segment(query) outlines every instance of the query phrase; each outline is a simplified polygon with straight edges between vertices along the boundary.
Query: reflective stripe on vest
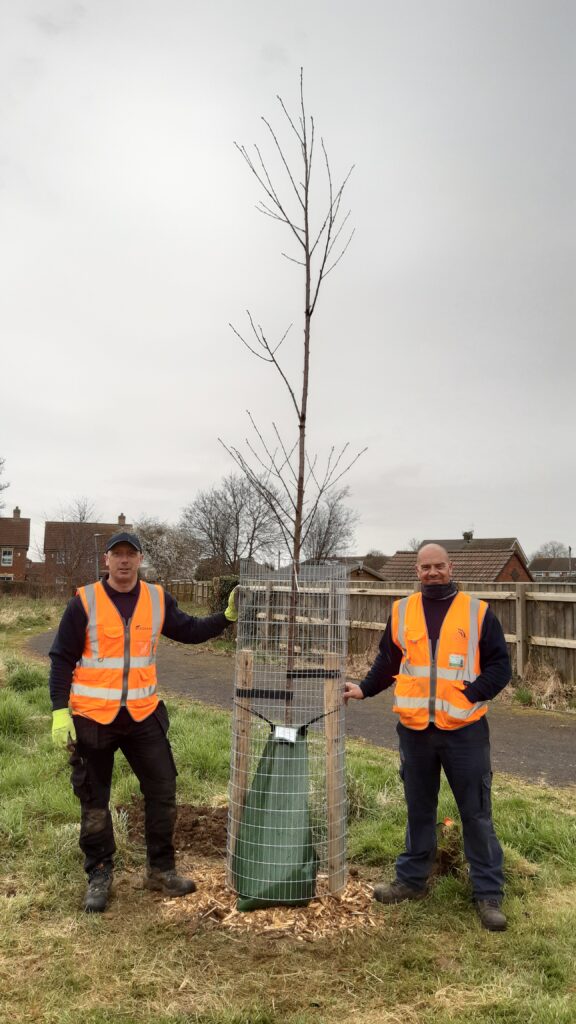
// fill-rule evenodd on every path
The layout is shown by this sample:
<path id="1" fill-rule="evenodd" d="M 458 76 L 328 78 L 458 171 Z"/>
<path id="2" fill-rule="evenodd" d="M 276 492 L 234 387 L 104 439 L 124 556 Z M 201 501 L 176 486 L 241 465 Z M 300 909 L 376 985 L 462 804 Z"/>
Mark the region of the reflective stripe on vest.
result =
<path id="1" fill-rule="evenodd" d="M 131 618 L 126 624 L 101 583 L 91 584 L 78 590 L 87 616 L 84 652 L 75 669 L 72 683 L 70 704 L 73 713 L 88 717 L 105 724 L 113 720 L 121 706 L 126 706 L 135 720 L 139 721 L 151 714 L 158 702 L 156 694 L 156 650 L 164 620 L 164 594 L 161 588 L 141 581 L 139 596 Z"/>
<path id="2" fill-rule="evenodd" d="M 447 701 L 436 699 L 435 704 L 437 710 L 445 711 L 453 717 L 463 720 L 467 720 L 479 709 L 487 706 L 487 702 L 478 702 L 469 706 L 469 710 L 459 708 Z M 409 709 L 424 708 L 428 708 L 429 703 L 429 699 L 425 697 L 421 698 L 407 697 L 395 698 L 395 706 Z"/>
<path id="3" fill-rule="evenodd" d="M 83 684 L 73 684 L 73 692 L 81 696 L 84 696 L 107 700 L 120 700 L 122 695 L 122 688 L 117 689 L 113 688 L 94 687 L 90 687 Z M 154 694 L 156 688 L 155 684 L 148 687 L 134 688 L 130 689 L 130 699 L 133 700 L 146 698 Z"/>
<path id="4" fill-rule="evenodd" d="M 428 636 L 421 594 L 414 594 L 395 603 L 392 620 L 392 640 L 402 649 L 403 655 L 397 678 L 394 710 L 399 713 L 403 724 L 411 728 L 422 729 L 432 722 L 442 729 L 458 728 L 484 716 L 488 702 L 469 703 L 464 696 L 462 682 L 474 682 L 479 673 L 479 629 L 488 605 L 469 595 L 457 595 L 447 611 L 439 636 L 436 651 L 432 651 Z M 446 663 L 452 658 L 461 660 L 461 664 L 452 666 Z M 462 598 L 466 599 L 467 611 Z"/>

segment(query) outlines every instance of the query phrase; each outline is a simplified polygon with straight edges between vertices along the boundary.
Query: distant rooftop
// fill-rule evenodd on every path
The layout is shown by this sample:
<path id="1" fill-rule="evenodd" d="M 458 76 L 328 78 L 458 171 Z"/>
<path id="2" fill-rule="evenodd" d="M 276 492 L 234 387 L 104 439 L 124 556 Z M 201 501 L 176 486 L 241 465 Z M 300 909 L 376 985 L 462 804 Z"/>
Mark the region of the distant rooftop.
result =
<path id="1" fill-rule="evenodd" d="M 485 582 L 493 582 L 504 569 L 512 556 L 519 553 L 512 549 L 502 550 L 490 550 L 483 547 L 471 548 L 467 544 L 465 550 L 451 550 L 447 548 L 454 566 L 454 579 L 459 580 Z M 416 553 L 412 551 L 399 551 L 381 568 L 381 575 L 386 581 L 415 583 L 416 579 L 415 565 L 416 561 Z M 447 546 L 438 540 L 430 543 L 437 543 Z"/>

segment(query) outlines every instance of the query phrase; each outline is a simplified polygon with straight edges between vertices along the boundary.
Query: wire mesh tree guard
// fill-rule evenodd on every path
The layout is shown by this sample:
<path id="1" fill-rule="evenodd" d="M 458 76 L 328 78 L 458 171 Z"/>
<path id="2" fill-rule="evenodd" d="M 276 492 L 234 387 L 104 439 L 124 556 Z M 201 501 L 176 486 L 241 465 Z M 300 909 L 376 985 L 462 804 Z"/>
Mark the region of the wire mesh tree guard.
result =
<path id="1" fill-rule="evenodd" d="M 347 650 L 346 566 L 334 563 L 302 567 L 296 577 L 291 567 L 276 571 L 249 561 L 242 563 L 240 575 L 241 596 L 236 659 L 227 852 L 227 879 L 238 895 L 238 910 L 249 910 L 277 904 L 306 904 L 315 894 L 318 875 L 325 875 L 329 892 L 336 893 L 345 887 L 346 791 L 345 787 L 343 683 Z"/>

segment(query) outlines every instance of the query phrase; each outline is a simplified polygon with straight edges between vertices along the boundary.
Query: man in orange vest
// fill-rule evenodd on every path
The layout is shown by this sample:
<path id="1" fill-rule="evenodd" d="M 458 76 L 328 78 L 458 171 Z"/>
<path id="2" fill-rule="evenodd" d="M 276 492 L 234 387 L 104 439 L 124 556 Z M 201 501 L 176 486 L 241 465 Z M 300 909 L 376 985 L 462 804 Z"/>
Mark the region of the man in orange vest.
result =
<path id="1" fill-rule="evenodd" d="M 111 537 L 106 547 L 107 579 L 80 588 L 65 610 L 51 650 L 50 691 L 53 711 L 52 742 L 71 750 L 72 786 L 81 804 L 80 845 L 89 882 L 84 905 L 86 912 L 105 911 L 111 887 L 115 846 L 109 804 L 115 750 L 121 749 L 138 779 L 144 797 L 147 856 L 146 887 L 176 898 L 196 891 L 195 882 L 176 874 L 173 839 L 176 816 L 176 768 L 167 735 L 169 724 L 167 710 L 157 694 L 156 655 L 160 634 L 182 643 L 197 644 L 219 635 L 237 616 L 234 590 L 225 611 L 202 619 L 189 616 L 179 609 L 176 600 L 159 586 L 140 581 L 138 573 L 143 558 L 140 540 L 134 533 L 120 532 Z"/>
<path id="2" fill-rule="evenodd" d="M 345 702 L 365 699 L 396 683 L 394 709 L 398 716 L 400 767 L 408 813 L 405 850 L 396 860 L 396 878 L 388 885 L 376 885 L 373 898 L 386 904 L 423 898 L 436 855 L 436 822 L 440 775 L 443 768 L 459 808 L 475 903 L 482 925 L 489 930 L 503 931 L 507 923 L 501 908 L 503 893 L 503 854 L 492 824 L 490 745 L 486 716 L 487 704 L 510 680 L 511 669 L 502 627 L 485 602 L 459 591 L 453 582 L 453 566 L 445 549 L 438 544 L 426 544 L 417 552 L 416 571 L 422 591 L 395 602 L 374 664 L 361 684 L 346 682 Z"/>

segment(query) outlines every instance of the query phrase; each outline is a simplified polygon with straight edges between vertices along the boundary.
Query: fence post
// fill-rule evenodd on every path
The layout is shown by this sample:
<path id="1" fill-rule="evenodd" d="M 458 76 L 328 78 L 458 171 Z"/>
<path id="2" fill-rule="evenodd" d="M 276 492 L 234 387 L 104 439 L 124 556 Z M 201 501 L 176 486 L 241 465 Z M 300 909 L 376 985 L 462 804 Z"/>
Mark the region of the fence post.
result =
<path id="1" fill-rule="evenodd" d="M 526 583 L 516 583 L 515 588 L 516 620 L 516 637 L 517 659 L 516 670 L 518 677 L 523 678 L 525 674 L 528 658 L 527 612 L 526 605 L 526 590 L 530 584 Z"/>

